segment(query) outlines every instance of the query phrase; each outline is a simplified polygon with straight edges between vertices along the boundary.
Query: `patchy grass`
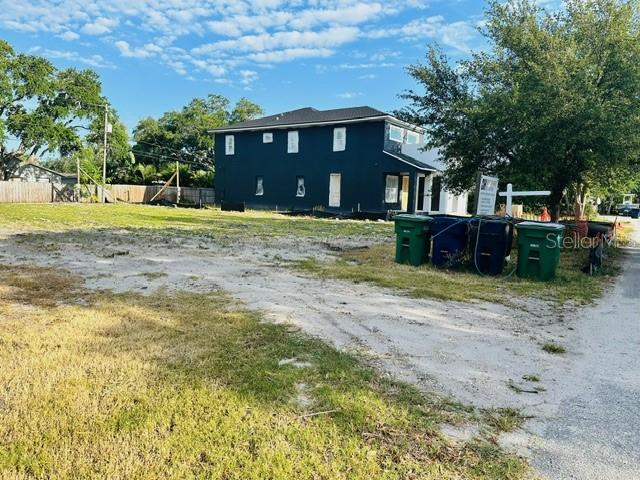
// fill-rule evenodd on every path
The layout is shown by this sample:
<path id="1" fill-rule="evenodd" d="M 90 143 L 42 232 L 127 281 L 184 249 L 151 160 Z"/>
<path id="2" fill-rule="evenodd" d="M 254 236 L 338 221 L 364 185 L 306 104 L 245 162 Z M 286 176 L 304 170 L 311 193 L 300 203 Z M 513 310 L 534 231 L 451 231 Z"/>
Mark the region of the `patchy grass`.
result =
<path id="1" fill-rule="evenodd" d="M 165 272 L 158 271 L 156 272 L 144 272 L 139 274 L 139 276 L 144 276 L 147 280 L 151 281 L 166 277 L 169 275 Z"/>
<path id="2" fill-rule="evenodd" d="M 522 427 L 522 426 L 526 419 L 521 413 L 514 409 L 508 408 L 504 408 L 500 409 L 496 409 L 488 414 L 488 421 L 498 432 L 512 432 Z"/>
<path id="3" fill-rule="evenodd" d="M 555 354 L 561 354 L 566 353 L 566 348 L 560 344 L 555 342 L 547 342 L 542 345 L 542 350 L 548 353 Z"/>
<path id="4" fill-rule="evenodd" d="M 580 270 L 588 261 L 588 250 L 566 250 L 562 252 L 556 278 L 548 283 L 519 278 L 514 274 L 515 264 L 506 267 L 502 277 L 481 276 L 470 267 L 453 270 L 438 269 L 430 265 L 415 267 L 395 263 L 395 244 L 387 243 L 374 246 L 368 249 L 342 252 L 335 261 L 321 262 L 312 258 L 293 263 L 294 267 L 324 278 L 337 278 L 350 280 L 356 283 L 365 282 L 388 288 L 398 289 L 415 298 L 433 298 L 458 301 L 487 301 L 499 303 L 508 303 L 508 295 L 520 297 L 535 297 L 551 301 L 558 305 L 571 301 L 577 304 L 586 304 L 599 297 L 619 272 L 622 254 L 615 248 L 609 249 L 607 261 L 597 276 L 588 276 Z M 515 260 L 518 256 L 515 248 L 510 256 Z"/>
<path id="5" fill-rule="evenodd" d="M 525 380 L 531 382 L 538 382 L 540 381 L 540 377 L 538 375 L 532 374 L 528 374 L 530 375 L 525 375 L 522 377 L 524 381 Z"/>
<path id="6" fill-rule="evenodd" d="M 234 238 L 251 236 L 268 238 L 294 235 L 299 237 L 328 238 L 339 236 L 364 236 L 383 239 L 390 238 L 393 233 L 393 228 L 391 222 L 371 222 L 325 219 L 317 219 L 305 217 L 291 217 L 265 211 L 237 212 L 225 212 L 215 209 L 188 209 L 141 205 L 110 204 L 0 204 L 0 226 L 8 227 L 23 231 L 43 230 L 54 231 L 81 229 L 103 228 L 137 230 L 154 230 L 168 234 L 175 233 Z"/>
<path id="7" fill-rule="evenodd" d="M 347 354 L 342 354 L 319 341 L 291 332 L 286 326 L 263 323 L 261 317 L 219 293 L 204 295 L 162 292 L 151 296 L 84 291 L 69 273 L 45 269 L 2 266 L 0 274 L 0 478 L 129 478 L 308 479 L 312 478 L 353 479 L 526 479 L 527 465 L 497 448 L 494 438 L 498 431 L 507 431 L 519 425 L 517 413 L 504 411 L 485 415 L 435 396 L 423 396 L 410 386 L 389 381 Z M 490 432 L 463 445 L 450 444 L 438 431 L 442 423 L 460 424 L 479 421 Z M 299 363 L 283 362 L 294 357 Z"/>

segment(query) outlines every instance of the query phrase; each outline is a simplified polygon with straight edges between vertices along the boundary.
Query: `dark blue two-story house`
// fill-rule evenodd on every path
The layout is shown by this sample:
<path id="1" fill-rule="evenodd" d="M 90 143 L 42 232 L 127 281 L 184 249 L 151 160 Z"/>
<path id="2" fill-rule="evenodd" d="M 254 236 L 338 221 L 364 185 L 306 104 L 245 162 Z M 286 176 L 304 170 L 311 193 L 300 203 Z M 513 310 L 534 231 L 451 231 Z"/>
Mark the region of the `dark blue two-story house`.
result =
<path id="1" fill-rule="evenodd" d="M 439 174 L 442 166 L 434 152 L 422 152 L 424 130 L 371 107 L 355 107 L 322 111 L 312 108 L 305 108 L 240 123 L 215 130 L 215 189 L 218 202 L 243 203 L 249 208 L 261 208 L 283 210 L 303 210 L 318 208 L 333 212 L 361 212 L 383 213 L 391 211 L 438 213 L 466 213 L 466 194 L 457 197 L 442 189 Z"/>

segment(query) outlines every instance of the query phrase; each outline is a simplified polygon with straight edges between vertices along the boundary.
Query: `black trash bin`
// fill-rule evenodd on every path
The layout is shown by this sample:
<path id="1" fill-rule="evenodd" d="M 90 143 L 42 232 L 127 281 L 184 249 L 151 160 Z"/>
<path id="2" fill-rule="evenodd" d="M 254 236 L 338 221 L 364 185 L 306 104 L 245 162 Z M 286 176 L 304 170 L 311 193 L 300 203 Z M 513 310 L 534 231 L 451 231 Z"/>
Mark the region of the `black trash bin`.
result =
<path id="1" fill-rule="evenodd" d="M 511 244 L 513 237 L 513 230 L 511 225 L 505 218 L 489 218 L 475 217 L 470 223 L 469 235 L 470 253 L 472 265 L 482 274 L 487 275 L 499 275 L 504 271 L 505 257 L 511 252 Z"/>
<path id="2" fill-rule="evenodd" d="M 432 240 L 432 262 L 434 266 L 441 267 L 454 267 L 462 264 L 467 243 L 469 217 L 441 216 L 434 216 L 431 224 Z"/>

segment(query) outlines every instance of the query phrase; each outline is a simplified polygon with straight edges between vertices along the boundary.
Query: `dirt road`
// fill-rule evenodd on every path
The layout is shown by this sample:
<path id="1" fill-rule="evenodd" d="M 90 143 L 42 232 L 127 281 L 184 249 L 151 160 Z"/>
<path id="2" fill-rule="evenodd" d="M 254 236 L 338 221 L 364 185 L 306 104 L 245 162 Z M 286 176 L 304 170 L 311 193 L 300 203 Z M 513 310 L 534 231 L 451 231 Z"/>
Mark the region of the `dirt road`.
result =
<path id="1" fill-rule="evenodd" d="M 545 478 L 557 480 L 569 479 L 592 480 L 630 480 L 640 478 L 640 225 L 636 220 L 635 247 L 630 248 L 625 271 L 609 294 L 592 307 L 579 311 L 571 322 L 575 328 L 570 347 L 577 354 L 566 370 L 558 372 L 564 376 L 563 382 L 565 391 L 549 415 L 531 423 L 530 428 L 538 438 L 533 444 L 533 464 Z"/>

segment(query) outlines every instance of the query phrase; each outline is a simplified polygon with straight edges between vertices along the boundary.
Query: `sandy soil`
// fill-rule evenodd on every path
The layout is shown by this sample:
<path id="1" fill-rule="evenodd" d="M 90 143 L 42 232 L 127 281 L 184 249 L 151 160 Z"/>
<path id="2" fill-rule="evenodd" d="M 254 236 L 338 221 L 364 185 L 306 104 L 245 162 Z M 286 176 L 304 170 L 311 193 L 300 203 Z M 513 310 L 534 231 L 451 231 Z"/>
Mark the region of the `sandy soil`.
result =
<path id="1" fill-rule="evenodd" d="M 130 233 L 123 231 L 6 234 L 0 240 L 1 262 L 24 263 L 64 268 L 85 278 L 88 287 L 116 291 L 152 292 L 162 288 L 203 292 L 222 289 L 254 309 L 262 310 L 269 321 L 292 323 L 310 334 L 322 337 L 340 348 L 359 352 L 396 377 L 450 395 L 463 402 L 482 407 L 504 406 L 525 407 L 528 413 L 537 415 L 549 394 L 516 394 L 511 384 L 526 389 L 531 387 L 522 377 L 531 373 L 545 378 L 544 387 L 550 392 L 556 380 L 549 373 L 567 360 L 543 352 L 539 346 L 547 340 L 562 338 L 568 331 L 563 317 L 540 302 L 522 302 L 522 311 L 488 303 L 469 304 L 407 298 L 396 292 L 362 284 L 312 278 L 287 267 L 287 261 L 315 256 L 322 260 L 334 255 L 336 249 L 363 246 L 363 239 L 346 238 L 327 242 L 290 239 L 272 243 L 262 241 L 213 243 L 205 238 Z"/>
<path id="2" fill-rule="evenodd" d="M 593 312 L 560 312 L 539 301 L 521 301 L 519 309 L 487 303 L 463 303 L 413 299 L 374 286 L 316 279 L 286 267 L 287 261 L 313 256 L 324 260 L 334 255 L 336 249 L 363 246 L 364 239 L 349 238 L 324 242 L 305 240 L 252 241 L 213 243 L 212 239 L 132 233 L 125 231 L 74 232 L 34 234 L 15 232 L 0 233 L 0 263 L 31 264 L 64 268 L 85 278 L 88 287 L 145 293 L 164 289 L 206 292 L 222 289 L 252 308 L 262 310 L 267 321 L 291 323 L 310 334 L 319 336 L 342 349 L 356 351 L 396 378 L 411 382 L 426 390 L 440 392 L 462 402 L 480 407 L 513 407 L 535 417 L 524 432 L 503 438 L 503 443 L 526 455 L 534 452 L 540 468 L 556 479 L 554 467 L 548 468 L 548 452 L 541 449 L 554 447 L 548 429 L 572 400 L 592 387 L 588 362 L 607 363 L 614 354 L 599 341 L 606 333 L 594 322 L 586 330 L 582 323 L 586 314 L 599 319 L 611 308 L 607 300 Z M 542 351 L 541 345 L 548 340 L 558 341 L 569 349 L 565 355 L 552 355 Z M 587 355 L 584 350 L 594 348 L 594 342 L 600 346 L 598 355 Z M 540 377 L 540 383 L 522 379 L 529 374 Z M 569 451 L 572 445 L 554 446 Z M 628 308 L 638 308 L 635 299 Z M 636 344 L 634 359 L 640 359 Z"/>

